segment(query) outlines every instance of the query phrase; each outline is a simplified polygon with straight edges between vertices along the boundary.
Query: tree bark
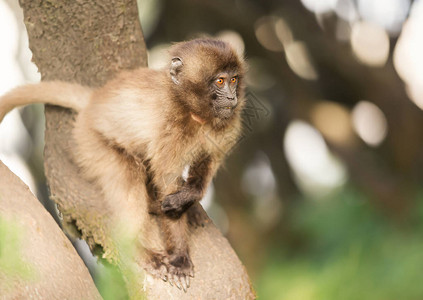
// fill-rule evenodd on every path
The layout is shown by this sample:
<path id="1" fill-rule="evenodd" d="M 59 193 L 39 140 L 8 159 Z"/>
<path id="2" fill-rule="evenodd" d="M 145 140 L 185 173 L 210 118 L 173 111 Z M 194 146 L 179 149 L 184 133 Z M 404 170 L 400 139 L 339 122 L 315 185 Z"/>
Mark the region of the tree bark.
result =
<path id="1" fill-rule="evenodd" d="M 0 299 L 101 299 L 101 298 L 87 269 L 70 242 L 57 225 L 53 219 L 29 190 L 27 186 L 0 161 L 0 295 Z M 3 265 L 7 260 L 13 262 L 13 267 L 9 270 Z"/>
<path id="2" fill-rule="evenodd" d="M 113 226 L 112 217 L 120 209 L 131 211 L 135 204 L 117 200 L 115 207 L 107 207 L 98 188 L 79 177 L 78 170 L 72 161 L 71 154 L 75 144 L 70 135 L 76 114 L 68 110 L 56 107 L 46 107 L 46 123 L 45 170 L 52 198 L 58 205 L 63 215 L 64 229 L 71 229 L 75 224 L 78 231 L 91 247 L 101 246 L 104 252 L 103 257 L 118 266 L 127 282 L 127 287 L 131 298 L 171 299 L 251 299 L 255 297 L 246 271 L 227 241 L 210 221 L 204 228 L 191 230 L 191 253 L 195 268 L 195 276 L 187 293 L 181 291 L 160 280 L 144 275 L 142 267 L 136 263 L 137 259 L 127 262 L 116 247 L 116 243 L 110 234 Z M 146 66 L 146 50 L 139 22 L 136 1 L 131 0 L 63 1 L 21 0 L 27 30 L 34 62 L 38 67 L 43 80 L 60 80 L 71 81 L 95 87 L 103 84 L 120 70 Z"/>

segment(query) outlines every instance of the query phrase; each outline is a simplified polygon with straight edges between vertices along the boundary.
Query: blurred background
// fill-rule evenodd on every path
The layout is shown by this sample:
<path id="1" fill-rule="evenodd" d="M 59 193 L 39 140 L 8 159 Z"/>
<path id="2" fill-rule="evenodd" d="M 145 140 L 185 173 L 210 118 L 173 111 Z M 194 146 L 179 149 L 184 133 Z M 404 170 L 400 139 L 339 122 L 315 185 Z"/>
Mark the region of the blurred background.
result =
<path id="1" fill-rule="evenodd" d="M 423 22 L 423 0 L 260 0 L 233 0 L 229 1 L 189 0 L 171 1 L 143 0 L 139 2 L 141 22 L 149 52 L 149 67 L 161 68 L 163 53 L 170 43 L 205 35 L 219 37 L 232 43 L 239 51 L 243 51 L 250 67 L 247 79 L 247 104 L 244 115 L 244 134 L 218 174 L 203 203 L 209 214 L 231 243 L 246 266 L 260 299 L 423 299 L 423 191 Z M 48 200 L 42 167 L 43 137 L 43 106 L 35 105 L 11 112 L 0 125 L 0 158 L 25 181 L 48 209 L 53 207 Z M 19 84 L 41 80 L 36 67 L 30 63 L 31 56 L 19 6 L 15 0 L 0 0 L 0 95 Z M 101 269 L 92 258 L 87 260 L 91 271 L 101 278 Z M 87 253 L 86 247 L 79 245 L 80 252 Z"/>

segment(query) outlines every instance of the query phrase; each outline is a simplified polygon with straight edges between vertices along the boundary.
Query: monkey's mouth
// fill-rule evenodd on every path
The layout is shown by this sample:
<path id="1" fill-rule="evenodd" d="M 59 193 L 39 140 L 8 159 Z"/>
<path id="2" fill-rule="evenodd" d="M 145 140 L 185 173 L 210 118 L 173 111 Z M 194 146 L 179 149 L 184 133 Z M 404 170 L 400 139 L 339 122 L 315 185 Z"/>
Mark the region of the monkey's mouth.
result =
<path id="1" fill-rule="evenodd" d="M 216 108 L 216 116 L 223 119 L 227 119 L 231 117 L 233 114 L 235 107 L 236 106 L 221 106 Z"/>

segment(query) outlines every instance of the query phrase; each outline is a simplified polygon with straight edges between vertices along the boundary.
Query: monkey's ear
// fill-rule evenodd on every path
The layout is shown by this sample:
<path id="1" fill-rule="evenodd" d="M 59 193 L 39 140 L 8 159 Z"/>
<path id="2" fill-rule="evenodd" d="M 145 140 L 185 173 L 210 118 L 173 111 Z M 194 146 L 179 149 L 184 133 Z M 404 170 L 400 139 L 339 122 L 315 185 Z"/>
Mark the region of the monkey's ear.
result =
<path id="1" fill-rule="evenodd" d="M 178 76 L 182 69 L 183 64 L 182 59 L 178 57 L 173 57 L 175 58 L 172 58 L 170 69 L 170 73 L 172 81 L 176 84 L 179 84 Z"/>

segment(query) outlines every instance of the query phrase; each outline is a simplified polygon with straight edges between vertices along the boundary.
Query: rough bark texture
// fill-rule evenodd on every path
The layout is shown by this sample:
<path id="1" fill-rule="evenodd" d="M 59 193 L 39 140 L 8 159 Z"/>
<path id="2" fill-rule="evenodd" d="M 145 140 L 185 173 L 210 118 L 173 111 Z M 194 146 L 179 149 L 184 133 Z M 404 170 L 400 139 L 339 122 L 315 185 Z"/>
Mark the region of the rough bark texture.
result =
<path id="1" fill-rule="evenodd" d="M 134 68 L 146 65 L 146 51 L 139 22 L 136 0 L 61 1 L 21 0 L 33 58 L 44 80 L 57 79 L 76 82 L 91 86 L 99 86 L 112 77 L 118 70 Z M 110 217 L 116 209 L 129 203 L 117 202 L 116 207 L 106 207 L 98 188 L 80 178 L 71 158 L 73 143 L 70 134 L 74 120 L 74 114 L 68 110 L 49 106 L 46 110 L 46 132 L 45 167 L 52 198 L 59 206 L 64 218 L 64 227 L 75 223 L 82 236 L 92 248 L 99 244 L 104 250 L 104 257 L 112 262 L 122 260 L 109 233 L 112 226 Z M 254 295 L 250 282 L 244 268 L 227 241 L 210 221 L 205 228 L 192 230 L 191 251 L 196 273 L 190 289 L 185 293 L 159 280 L 144 275 L 141 268 L 135 264 L 118 264 L 128 281 L 128 288 L 131 298 L 139 298 L 144 294 L 151 299 L 253 299 Z"/>
<path id="2" fill-rule="evenodd" d="M 0 299 L 101 299 L 87 269 L 70 242 L 57 225 L 53 219 L 29 190 L 27 186 L 0 161 L 0 219 L 2 226 L 6 226 L 6 235 L 1 237 L 3 242 L 10 242 L 7 235 L 10 234 L 19 241 L 15 250 L 17 261 L 23 264 L 23 269 L 28 271 L 25 276 L 9 274 L 0 269 Z M 8 245 L 0 245 L 0 249 L 5 249 Z M 0 257 L 6 254 L 0 250 Z M 3 262 L 7 259 L 3 257 Z"/>

